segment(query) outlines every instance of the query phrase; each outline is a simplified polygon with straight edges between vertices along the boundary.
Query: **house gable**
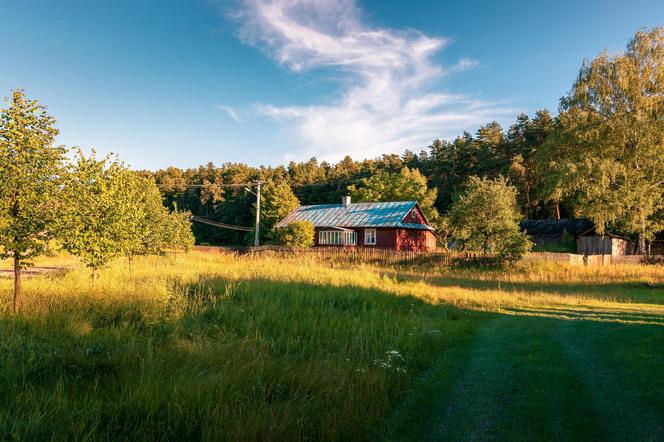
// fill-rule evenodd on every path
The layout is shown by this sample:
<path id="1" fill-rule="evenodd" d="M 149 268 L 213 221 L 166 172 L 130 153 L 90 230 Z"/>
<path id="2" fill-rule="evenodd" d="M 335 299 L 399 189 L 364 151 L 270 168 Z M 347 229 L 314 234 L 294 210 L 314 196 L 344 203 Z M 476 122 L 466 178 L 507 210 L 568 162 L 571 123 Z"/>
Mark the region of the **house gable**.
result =
<path id="1" fill-rule="evenodd" d="M 423 225 L 430 226 L 430 225 L 418 203 L 416 203 L 414 207 L 407 213 L 401 221 L 402 223 L 413 224 L 419 224 Z"/>

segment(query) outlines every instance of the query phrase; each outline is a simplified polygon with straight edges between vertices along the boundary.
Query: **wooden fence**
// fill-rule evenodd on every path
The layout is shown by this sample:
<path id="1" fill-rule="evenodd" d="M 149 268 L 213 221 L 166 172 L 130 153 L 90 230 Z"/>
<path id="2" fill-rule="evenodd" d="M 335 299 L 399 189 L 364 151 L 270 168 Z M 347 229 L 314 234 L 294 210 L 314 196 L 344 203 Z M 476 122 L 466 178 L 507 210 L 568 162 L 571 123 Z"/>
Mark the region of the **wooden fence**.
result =
<path id="1" fill-rule="evenodd" d="M 426 252 L 410 252 L 358 247 L 349 248 L 324 247 L 296 249 L 277 246 L 235 247 L 196 246 L 193 250 L 210 253 L 259 254 L 286 256 L 300 255 L 332 260 L 400 265 L 405 264 L 415 265 L 422 264 L 434 265 L 447 267 L 467 264 L 482 265 L 496 265 L 496 257 L 491 255 L 486 256 L 476 253 L 446 251 Z M 583 255 L 567 253 L 536 252 L 525 255 L 520 262 L 536 262 L 541 261 L 577 265 L 639 264 L 646 263 L 664 264 L 664 255 L 652 255 L 648 256 L 640 255 L 619 256 L 603 255 Z"/>
<path id="2" fill-rule="evenodd" d="M 195 246 L 193 250 L 215 253 L 257 254 L 291 256 L 298 255 L 330 260 L 340 260 L 354 262 L 376 263 L 397 265 L 402 264 L 428 264 L 444 266 L 449 266 L 466 264 L 491 265 L 496 263 L 495 256 L 482 256 L 481 254 L 464 252 L 446 252 L 442 251 L 425 253 L 421 252 L 397 251 L 386 249 L 382 249 L 358 247 L 348 248 L 326 247 L 304 248 L 298 249 L 276 246 L 240 247 Z"/>

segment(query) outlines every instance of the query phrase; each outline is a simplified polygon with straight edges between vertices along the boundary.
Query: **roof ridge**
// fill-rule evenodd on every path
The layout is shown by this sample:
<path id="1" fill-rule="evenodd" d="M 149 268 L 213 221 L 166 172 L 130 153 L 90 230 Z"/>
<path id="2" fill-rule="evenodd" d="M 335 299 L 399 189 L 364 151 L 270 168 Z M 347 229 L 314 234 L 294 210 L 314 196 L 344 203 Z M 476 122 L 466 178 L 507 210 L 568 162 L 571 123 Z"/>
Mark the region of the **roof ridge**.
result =
<path id="1" fill-rule="evenodd" d="M 370 204 L 389 204 L 400 203 L 417 204 L 417 200 L 400 200 L 398 201 L 390 201 L 368 202 L 352 202 L 347 206 L 343 206 L 345 205 L 339 203 L 317 204 L 300 205 L 297 207 L 319 207 L 323 206 L 332 207 L 347 207 L 351 205 Z"/>

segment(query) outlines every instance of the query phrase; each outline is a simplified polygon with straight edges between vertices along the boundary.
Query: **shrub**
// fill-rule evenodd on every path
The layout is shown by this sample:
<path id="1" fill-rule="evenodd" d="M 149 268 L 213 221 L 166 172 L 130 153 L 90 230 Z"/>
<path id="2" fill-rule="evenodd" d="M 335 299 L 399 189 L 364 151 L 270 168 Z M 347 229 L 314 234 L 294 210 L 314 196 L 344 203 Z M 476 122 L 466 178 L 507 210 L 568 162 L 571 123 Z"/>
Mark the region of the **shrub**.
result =
<path id="1" fill-rule="evenodd" d="M 524 232 L 521 232 L 517 229 L 512 229 L 499 236 L 496 246 L 497 259 L 501 264 L 504 263 L 512 264 L 520 260 L 522 256 L 529 252 L 533 245 Z"/>
<path id="2" fill-rule="evenodd" d="M 313 246 L 315 232 L 313 224 L 307 221 L 298 221 L 290 224 L 285 227 L 278 229 L 275 233 L 275 242 L 280 245 L 291 247 L 309 247 Z"/>

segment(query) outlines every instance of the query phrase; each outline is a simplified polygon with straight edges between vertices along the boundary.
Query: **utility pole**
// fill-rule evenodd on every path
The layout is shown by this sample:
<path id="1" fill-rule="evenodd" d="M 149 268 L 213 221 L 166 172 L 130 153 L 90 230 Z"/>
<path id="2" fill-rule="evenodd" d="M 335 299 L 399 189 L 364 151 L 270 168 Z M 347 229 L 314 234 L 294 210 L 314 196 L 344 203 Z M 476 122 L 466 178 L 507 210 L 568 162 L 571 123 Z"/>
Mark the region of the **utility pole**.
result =
<path id="1" fill-rule="evenodd" d="M 254 246 L 257 247 L 259 246 L 260 224 L 260 215 L 261 193 L 261 187 L 262 181 L 256 181 L 257 190 L 256 193 L 256 210 L 255 233 L 255 237 Z"/>

